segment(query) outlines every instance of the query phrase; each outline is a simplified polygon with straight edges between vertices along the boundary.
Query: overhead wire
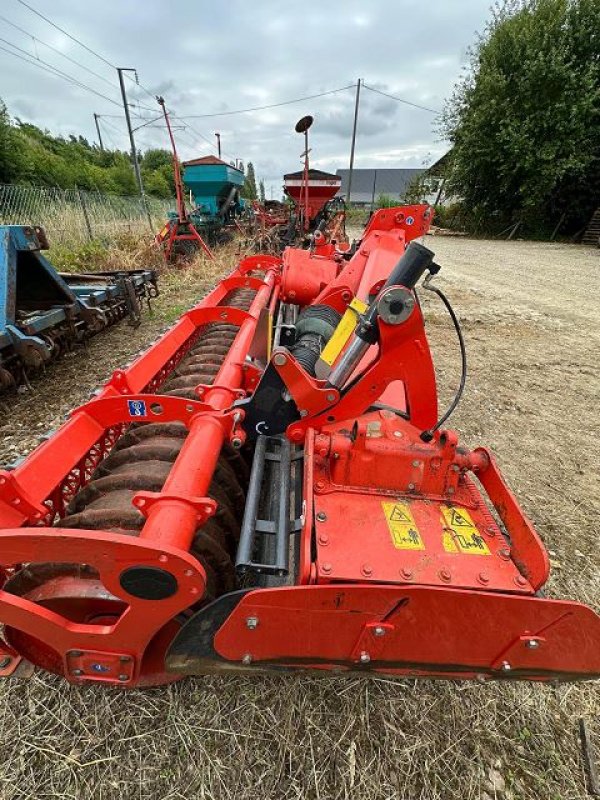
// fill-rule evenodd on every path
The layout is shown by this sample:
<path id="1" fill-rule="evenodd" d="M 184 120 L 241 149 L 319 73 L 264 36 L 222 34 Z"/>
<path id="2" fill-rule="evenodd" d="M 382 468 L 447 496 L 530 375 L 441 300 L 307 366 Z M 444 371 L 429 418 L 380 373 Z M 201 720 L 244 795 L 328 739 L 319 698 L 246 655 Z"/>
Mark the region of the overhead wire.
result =
<path id="1" fill-rule="evenodd" d="M 80 62 L 72 58 L 55 47 L 42 40 L 30 32 L 9 20 L 0 14 L 0 19 L 29 38 L 35 43 L 38 43 L 49 49 L 68 61 L 92 75 L 110 86 L 114 89 L 116 87 L 107 78 L 92 70 Z M 35 58 L 38 58 L 37 53 Z"/>
<path id="2" fill-rule="evenodd" d="M 401 103 L 415 108 L 435 114 L 440 114 L 440 111 L 404 99 L 367 85 L 363 81 L 362 86 L 368 90 L 374 92 Z"/>
<path id="3" fill-rule="evenodd" d="M 0 37 L 0 41 L 20 52 L 16 53 L 3 47 L 1 49 L 8 53 L 41 69 L 65 80 L 74 85 L 94 94 L 119 108 L 120 103 L 105 95 L 74 77 L 65 73 L 49 63 L 32 55 L 25 50 Z M 18 55 L 20 53 L 25 55 Z"/>
<path id="4" fill-rule="evenodd" d="M 24 0 L 15 0 L 28 9 L 53 27 L 58 30 L 70 39 L 98 58 L 106 64 L 114 69 L 117 69 L 112 63 L 88 46 L 44 15 Z"/>
<path id="5" fill-rule="evenodd" d="M 354 87 L 354 83 L 349 85 L 335 89 L 306 96 L 270 104 L 229 111 L 218 112 L 214 112 L 206 114 L 192 115 L 187 115 L 180 117 L 183 119 L 195 119 L 208 118 L 233 115 L 269 109 L 292 104 L 333 94 L 348 90 Z"/>

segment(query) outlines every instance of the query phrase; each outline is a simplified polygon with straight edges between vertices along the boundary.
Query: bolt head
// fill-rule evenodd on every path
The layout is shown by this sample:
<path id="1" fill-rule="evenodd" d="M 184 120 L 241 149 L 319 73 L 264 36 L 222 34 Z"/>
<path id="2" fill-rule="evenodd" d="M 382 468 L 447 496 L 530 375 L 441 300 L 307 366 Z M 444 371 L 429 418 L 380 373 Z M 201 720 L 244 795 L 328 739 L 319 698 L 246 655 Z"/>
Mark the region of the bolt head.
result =
<path id="1" fill-rule="evenodd" d="M 233 437 L 231 441 L 231 444 L 234 449 L 239 449 L 241 448 L 243 443 L 241 438 L 239 437 Z"/>
<path id="2" fill-rule="evenodd" d="M 327 515 L 323 512 L 319 512 L 317 515 L 317 520 L 321 522 L 323 522 L 327 520 Z"/>
<path id="3" fill-rule="evenodd" d="M 131 661 L 132 660 L 131 656 L 127 655 L 122 655 L 119 657 L 119 661 L 123 663 L 126 663 Z"/>
<path id="4" fill-rule="evenodd" d="M 413 491 L 415 488 L 415 484 L 411 482 L 412 483 L 409 483 L 407 487 L 409 491 Z"/>
<path id="5" fill-rule="evenodd" d="M 371 658 L 368 652 L 364 651 L 360 653 L 360 662 L 364 664 L 369 663 L 371 659 Z"/>
<path id="6" fill-rule="evenodd" d="M 506 672 L 510 672 L 512 668 L 509 662 L 505 661 L 504 660 L 501 667 L 502 671 Z"/>
<path id="7" fill-rule="evenodd" d="M 75 676 L 79 676 L 83 674 L 83 670 L 81 669 L 74 669 L 73 668 L 72 673 Z"/>
<path id="8" fill-rule="evenodd" d="M 249 616 L 251 617 L 246 618 L 246 627 L 251 630 L 254 630 L 258 627 L 259 621 L 258 617 L 254 616 Z"/>
<path id="9" fill-rule="evenodd" d="M 334 402 L 336 398 L 336 395 L 333 393 L 328 393 L 326 396 L 327 401 L 330 402 Z"/>
<path id="10" fill-rule="evenodd" d="M 440 570 L 439 575 L 442 580 L 446 581 L 450 581 L 452 576 L 450 570 L 446 568 L 444 568 Z"/>
<path id="11" fill-rule="evenodd" d="M 376 637 L 380 637 L 385 636 L 386 632 L 385 628 L 381 627 L 382 626 L 379 626 L 375 627 L 373 632 Z"/>
<path id="12" fill-rule="evenodd" d="M 7 656 L 0 659 L 0 669 L 4 669 L 8 667 L 9 666 L 11 662 L 11 658 Z"/>
<path id="13" fill-rule="evenodd" d="M 69 657 L 77 658 L 82 656 L 82 652 L 78 650 L 72 650 L 68 652 Z"/>
<path id="14" fill-rule="evenodd" d="M 273 356 L 273 363 L 277 366 L 282 366 L 286 364 L 287 360 L 286 356 L 282 353 L 278 353 Z"/>
<path id="15" fill-rule="evenodd" d="M 129 676 L 128 675 L 123 673 L 124 674 L 119 674 L 118 679 L 119 681 L 124 682 L 129 680 Z"/>
<path id="16" fill-rule="evenodd" d="M 365 563 L 364 565 L 363 563 L 361 570 L 364 575 L 368 577 L 372 575 L 372 569 L 371 565 Z"/>
<path id="17" fill-rule="evenodd" d="M 403 433 L 397 430 L 395 430 L 393 435 L 397 438 L 401 438 Z"/>
<path id="18" fill-rule="evenodd" d="M 326 574 L 330 573 L 332 571 L 332 567 L 331 563 L 327 562 L 326 562 L 321 565 L 321 571 Z"/>
<path id="19" fill-rule="evenodd" d="M 245 665 L 250 665 L 252 662 L 252 656 L 250 653 L 246 653 L 242 658 L 242 663 Z"/>
<path id="20" fill-rule="evenodd" d="M 533 639 L 529 639 L 526 643 L 526 647 L 529 649 L 538 649 L 540 645 L 540 644 L 539 640 Z"/>

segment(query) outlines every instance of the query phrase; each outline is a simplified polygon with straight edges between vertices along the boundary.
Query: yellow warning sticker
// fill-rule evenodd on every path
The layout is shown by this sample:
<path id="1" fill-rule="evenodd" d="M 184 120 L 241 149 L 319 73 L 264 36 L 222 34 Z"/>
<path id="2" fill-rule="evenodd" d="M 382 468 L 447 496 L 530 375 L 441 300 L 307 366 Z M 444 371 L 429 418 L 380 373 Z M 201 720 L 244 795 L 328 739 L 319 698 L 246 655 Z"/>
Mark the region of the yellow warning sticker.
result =
<path id="1" fill-rule="evenodd" d="M 424 550 L 425 546 L 421 537 L 410 508 L 409 504 L 398 502 L 382 502 L 382 506 L 391 536 L 394 547 L 398 549 Z"/>
<path id="2" fill-rule="evenodd" d="M 490 550 L 473 521 L 467 509 L 459 507 L 444 507 L 441 509 L 444 524 L 443 539 L 443 545 L 446 552 L 469 554 L 490 555 Z"/>
<path id="3" fill-rule="evenodd" d="M 344 347 L 356 327 L 359 315 L 365 312 L 368 306 L 362 301 L 355 297 L 350 303 L 345 312 L 337 327 L 321 354 L 320 359 L 330 366 L 332 365 Z"/>
<path id="4" fill-rule="evenodd" d="M 170 228 L 169 229 L 169 224 L 166 224 L 161 230 L 158 235 L 158 238 L 163 239 L 164 239 L 169 232 Z"/>

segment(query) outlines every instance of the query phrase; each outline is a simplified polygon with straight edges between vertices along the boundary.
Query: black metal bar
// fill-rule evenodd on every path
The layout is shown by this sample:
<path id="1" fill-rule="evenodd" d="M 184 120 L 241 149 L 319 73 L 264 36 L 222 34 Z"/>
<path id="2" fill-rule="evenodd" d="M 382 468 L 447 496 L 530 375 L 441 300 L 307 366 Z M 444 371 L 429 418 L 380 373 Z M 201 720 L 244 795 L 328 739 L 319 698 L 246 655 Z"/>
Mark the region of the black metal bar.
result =
<path id="1" fill-rule="evenodd" d="M 246 571 L 252 561 L 252 555 L 262 480 L 264 471 L 267 440 L 266 436 L 259 435 L 256 442 L 249 483 L 244 514 L 236 558 L 236 571 Z"/>
<path id="2" fill-rule="evenodd" d="M 287 575 L 289 568 L 289 545 L 290 523 L 290 495 L 291 461 L 291 444 L 285 436 L 281 438 L 280 457 L 280 471 L 278 515 L 276 531 L 276 552 L 275 565 L 280 575 Z"/>

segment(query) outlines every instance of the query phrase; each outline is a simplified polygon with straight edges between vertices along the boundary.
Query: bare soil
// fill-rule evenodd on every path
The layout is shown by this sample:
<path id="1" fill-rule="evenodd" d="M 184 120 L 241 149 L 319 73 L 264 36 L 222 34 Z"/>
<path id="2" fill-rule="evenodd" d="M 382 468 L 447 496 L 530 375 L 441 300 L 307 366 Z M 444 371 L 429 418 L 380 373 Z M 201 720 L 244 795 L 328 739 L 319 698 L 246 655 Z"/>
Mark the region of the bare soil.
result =
<path id="1" fill-rule="evenodd" d="M 73 687 L 41 672 L 28 682 L 6 681 L 0 691 L 0 798 L 79 798 L 154 800 L 290 798 L 396 798 L 404 800 L 583 800 L 587 795 L 577 731 L 578 718 L 587 717 L 596 736 L 600 733 L 600 688 L 597 683 L 559 687 L 287 675 L 279 677 L 211 677 L 185 680 L 173 686 L 142 692 Z M 548 594 L 579 599 L 600 610 L 600 555 L 598 545 L 600 506 L 597 447 L 600 424 L 596 405 L 600 388 L 597 363 L 600 346 L 600 251 L 574 246 L 432 237 L 426 239 L 444 268 L 436 281 L 448 294 L 463 323 L 469 354 L 469 378 L 465 397 L 451 423 L 469 445 L 485 444 L 495 451 L 504 472 L 545 541 L 554 564 Z M 165 278 L 154 316 L 133 332 L 124 324 L 90 342 L 87 351 L 62 360 L 7 406 L 0 422 L 0 461 L 26 454 L 43 431 L 57 425 L 65 413 L 145 345 L 205 291 L 227 261 L 235 263 L 231 252 L 207 273 L 205 265 Z M 455 334 L 437 298 L 422 297 L 441 387 L 442 405 L 450 400 L 459 375 Z M 476 637 L 478 620 L 465 620 Z"/>

